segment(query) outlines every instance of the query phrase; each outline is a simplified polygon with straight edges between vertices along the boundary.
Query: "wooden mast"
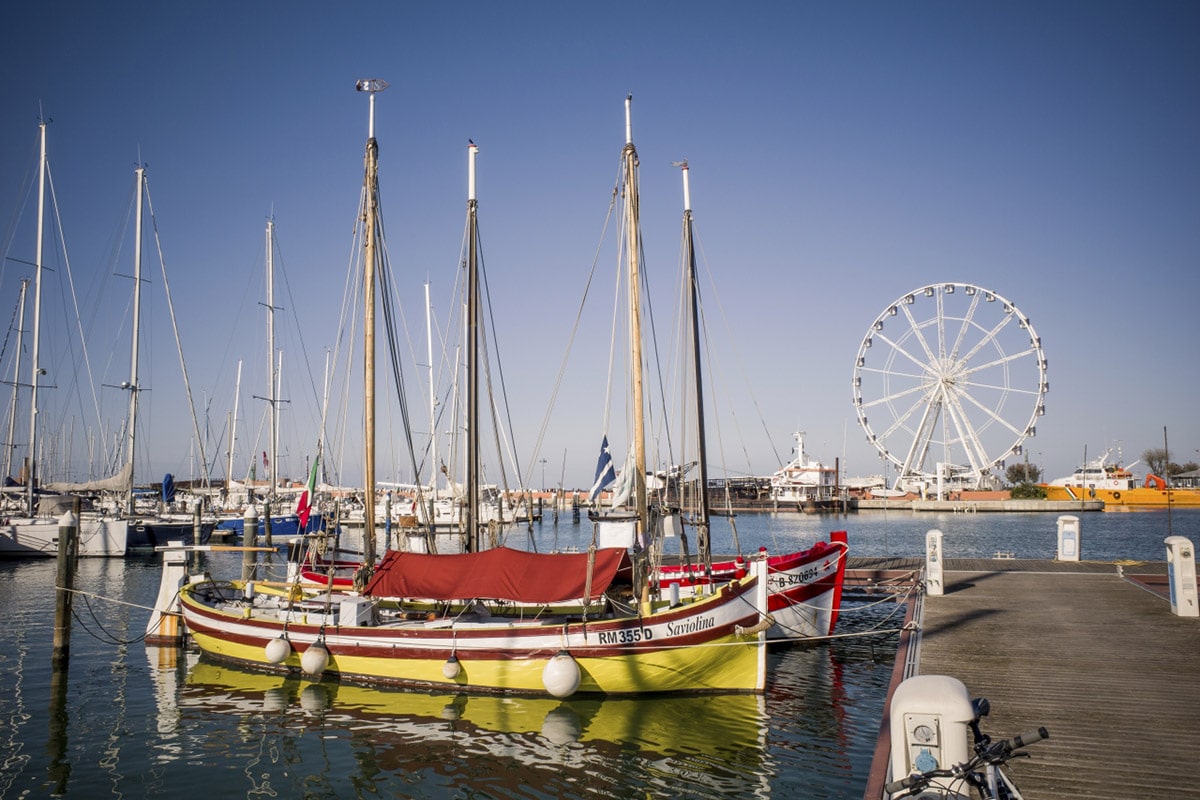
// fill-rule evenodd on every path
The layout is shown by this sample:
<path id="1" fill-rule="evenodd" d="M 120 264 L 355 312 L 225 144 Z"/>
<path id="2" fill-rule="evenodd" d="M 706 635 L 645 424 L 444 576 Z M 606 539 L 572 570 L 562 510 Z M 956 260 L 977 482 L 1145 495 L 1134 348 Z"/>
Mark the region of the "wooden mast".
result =
<path id="1" fill-rule="evenodd" d="M 377 78 L 358 81 L 356 89 L 369 94 L 369 130 L 365 156 L 364 200 L 365 204 L 364 237 L 364 414 L 364 511 L 363 560 L 366 565 L 373 565 L 375 560 L 375 379 L 375 297 L 377 260 L 378 168 L 378 148 L 374 132 L 375 94 L 387 88 L 387 83 Z"/>
<path id="2" fill-rule="evenodd" d="M 646 474 L 643 368 L 640 308 L 640 239 L 639 202 L 637 178 L 638 159 L 631 132 L 631 110 L 632 94 L 625 101 L 626 131 L 626 145 L 623 149 L 626 231 L 628 254 L 628 288 L 630 315 L 631 361 L 630 368 L 634 409 L 634 492 L 639 541 L 645 541 L 649 528 L 649 513 L 645 478 Z"/>

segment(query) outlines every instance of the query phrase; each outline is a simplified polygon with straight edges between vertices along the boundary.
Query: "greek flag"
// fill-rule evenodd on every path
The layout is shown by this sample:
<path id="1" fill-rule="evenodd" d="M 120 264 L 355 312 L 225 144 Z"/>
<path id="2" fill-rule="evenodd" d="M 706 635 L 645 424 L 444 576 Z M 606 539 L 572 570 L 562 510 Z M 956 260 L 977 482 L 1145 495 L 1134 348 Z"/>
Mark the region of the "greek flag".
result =
<path id="1" fill-rule="evenodd" d="M 601 449 L 596 468 L 595 479 L 590 491 L 589 498 L 593 502 L 604 489 L 613 483 L 616 477 L 612 461 L 607 435 L 604 435 Z"/>

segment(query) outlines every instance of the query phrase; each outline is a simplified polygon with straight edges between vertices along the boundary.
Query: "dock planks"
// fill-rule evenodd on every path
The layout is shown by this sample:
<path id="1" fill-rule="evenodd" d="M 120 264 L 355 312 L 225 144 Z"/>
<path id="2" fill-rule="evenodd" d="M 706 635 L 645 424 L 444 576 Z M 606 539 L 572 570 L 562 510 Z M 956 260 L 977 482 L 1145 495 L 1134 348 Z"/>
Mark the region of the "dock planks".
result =
<path id="1" fill-rule="evenodd" d="M 995 738 L 1008 737 L 1044 725 L 1052 737 L 1029 748 L 1032 758 L 1012 761 L 1010 773 L 1027 798 L 1111 800 L 1147 797 L 1200 797 L 1195 764 L 1200 747 L 1200 619 L 1174 617 L 1164 596 L 1166 565 L 1014 560 L 950 560 L 945 563 L 946 594 L 925 598 L 919 610 L 920 633 L 901 645 L 915 673 L 952 675 L 963 681 L 972 696 L 988 696 L 993 710 L 982 728 Z M 865 798 L 879 800 L 887 766 L 887 746 L 878 749 Z"/>

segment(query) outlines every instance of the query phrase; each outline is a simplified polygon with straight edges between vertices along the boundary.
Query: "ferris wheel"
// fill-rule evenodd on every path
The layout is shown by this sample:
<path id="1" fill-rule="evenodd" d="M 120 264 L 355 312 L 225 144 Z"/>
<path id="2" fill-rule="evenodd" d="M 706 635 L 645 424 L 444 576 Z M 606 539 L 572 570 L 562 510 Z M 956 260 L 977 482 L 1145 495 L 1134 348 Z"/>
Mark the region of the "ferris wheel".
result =
<path id="1" fill-rule="evenodd" d="M 883 458 L 898 470 L 891 488 L 912 491 L 950 484 L 957 488 L 993 488 L 1006 458 L 1023 453 L 1023 441 L 1036 434 L 1035 419 L 1044 413 L 1044 395 L 1048 390 L 1046 357 L 1030 320 L 1014 304 L 994 292 L 966 283 L 941 283 L 924 286 L 895 300 L 874 320 L 859 346 L 853 377 L 853 400 L 861 427 Z"/>

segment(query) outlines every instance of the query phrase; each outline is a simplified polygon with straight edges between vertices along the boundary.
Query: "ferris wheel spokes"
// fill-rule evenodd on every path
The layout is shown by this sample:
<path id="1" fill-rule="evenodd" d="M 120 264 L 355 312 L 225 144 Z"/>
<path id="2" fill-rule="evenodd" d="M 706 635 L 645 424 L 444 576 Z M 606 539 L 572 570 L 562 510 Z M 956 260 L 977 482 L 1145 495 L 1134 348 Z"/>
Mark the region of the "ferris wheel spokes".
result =
<path id="1" fill-rule="evenodd" d="M 996 471 L 1009 455 L 1021 452 L 1024 439 L 1035 434 L 1034 419 L 1044 412 L 1043 397 L 1048 388 L 1042 345 L 1028 318 L 1009 301 L 991 291 L 960 283 L 932 284 L 900 297 L 875 319 L 861 343 L 855 365 L 853 394 L 860 425 L 886 462 L 900 469 L 895 486 L 927 488 L 935 477 L 939 483 L 948 470 L 957 485 L 994 489 Z M 868 412 L 875 416 L 878 435 L 868 422 Z M 1025 402 L 1033 408 L 1023 420 Z M 903 442 L 899 450 L 888 449 Z"/>

